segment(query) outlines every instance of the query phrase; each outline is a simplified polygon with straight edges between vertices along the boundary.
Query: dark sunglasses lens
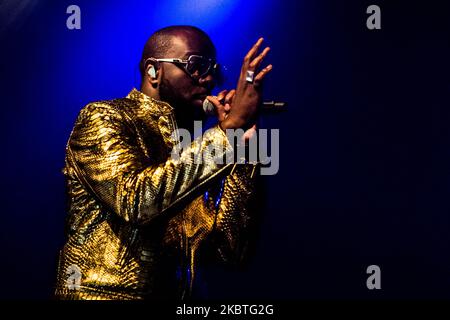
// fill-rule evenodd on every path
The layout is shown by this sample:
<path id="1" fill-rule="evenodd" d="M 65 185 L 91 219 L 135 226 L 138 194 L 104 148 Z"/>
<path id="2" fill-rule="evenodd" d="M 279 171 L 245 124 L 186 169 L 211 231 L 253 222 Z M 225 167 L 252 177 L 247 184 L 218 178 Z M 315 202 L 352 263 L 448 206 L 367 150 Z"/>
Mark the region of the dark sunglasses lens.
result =
<path id="1" fill-rule="evenodd" d="M 189 59 L 187 66 L 187 71 L 192 75 L 204 76 L 209 70 L 211 62 L 207 59 L 200 57 L 196 57 L 194 56 Z"/>

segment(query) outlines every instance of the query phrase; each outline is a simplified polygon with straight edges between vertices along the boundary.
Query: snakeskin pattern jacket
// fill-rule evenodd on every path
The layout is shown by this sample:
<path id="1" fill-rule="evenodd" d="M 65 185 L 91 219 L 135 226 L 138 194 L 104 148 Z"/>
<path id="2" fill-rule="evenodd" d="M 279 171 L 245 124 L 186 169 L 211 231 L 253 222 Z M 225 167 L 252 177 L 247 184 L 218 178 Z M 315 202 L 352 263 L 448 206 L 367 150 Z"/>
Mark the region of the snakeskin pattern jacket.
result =
<path id="1" fill-rule="evenodd" d="M 178 157 L 171 157 L 171 153 L 177 144 L 176 125 L 173 108 L 168 104 L 151 98 L 133 88 L 126 98 L 90 103 L 80 111 L 67 145 L 64 172 L 67 184 L 68 212 L 66 231 L 67 239 L 60 253 L 56 286 L 56 297 L 62 299 L 127 299 L 170 298 L 181 299 L 189 297 L 194 282 L 196 267 L 202 252 L 201 248 L 206 245 L 225 261 L 239 257 L 245 245 L 245 234 L 250 218 L 247 206 L 252 197 L 254 189 L 253 166 L 245 164 L 222 164 L 216 160 L 234 149 L 220 127 L 215 126 L 180 152 Z"/>

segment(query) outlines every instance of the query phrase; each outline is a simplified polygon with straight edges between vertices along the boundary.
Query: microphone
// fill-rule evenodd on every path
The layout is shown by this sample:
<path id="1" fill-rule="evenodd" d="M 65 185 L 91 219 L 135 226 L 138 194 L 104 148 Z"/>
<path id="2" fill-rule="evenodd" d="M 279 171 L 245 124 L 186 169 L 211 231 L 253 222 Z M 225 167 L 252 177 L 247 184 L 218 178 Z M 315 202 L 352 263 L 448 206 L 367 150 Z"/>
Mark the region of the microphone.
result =
<path id="1" fill-rule="evenodd" d="M 287 111 L 287 107 L 286 109 L 287 103 L 285 102 L 275 101 L 271 100 L 273 101 L 265 101 L 262 103 L 261 110 L 264 113 L 274 113 L 278 112 Z M 203 109 L 206 115 L 215 115 L 215 107 L 209 100 L 205 98 L 203 102 Z"/>

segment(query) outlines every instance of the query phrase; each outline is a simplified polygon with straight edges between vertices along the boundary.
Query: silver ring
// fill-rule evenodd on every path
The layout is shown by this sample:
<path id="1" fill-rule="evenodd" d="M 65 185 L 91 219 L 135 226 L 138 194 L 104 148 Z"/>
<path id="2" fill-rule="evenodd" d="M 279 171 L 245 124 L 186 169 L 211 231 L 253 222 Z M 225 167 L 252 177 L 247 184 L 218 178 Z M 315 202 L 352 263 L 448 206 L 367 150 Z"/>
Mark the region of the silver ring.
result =
<path id="1" fill-rule="evenodd" d="M 254 77 L 254 71 L 247 70 L 246 73 L 246 81 L 250 83 L 253 83 Z"/>

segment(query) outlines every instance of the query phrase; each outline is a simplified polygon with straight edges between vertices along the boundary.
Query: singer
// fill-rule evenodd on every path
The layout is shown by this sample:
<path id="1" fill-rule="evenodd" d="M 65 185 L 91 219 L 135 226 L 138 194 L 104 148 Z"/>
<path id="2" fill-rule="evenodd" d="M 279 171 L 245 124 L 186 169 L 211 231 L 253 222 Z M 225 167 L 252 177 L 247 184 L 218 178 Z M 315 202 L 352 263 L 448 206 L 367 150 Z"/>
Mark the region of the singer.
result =
<path id="1" fill-rule="evenodd" d="M 261 103 L 261 85 L 272 66 L 261 66 L 270 48 L 262 49 L 263 38 L 259 39 L 244 57 L 241 72 L 235 90 L 223 91 L 216 97 L 211 96 L 211 92 L 219 78 L 215 47 L 207 34 L 198 28 L 190 26 L 170 26 L 155 32 L 145 44 L 140 65 L 141 77 L 140 91 L 134 89 L 124 98 L 90 103 L 80 111 L 67 145 L 64 173 L 66 178 L 69 207 L 67 222 L 67 240 L 60 253 L 56 290 L 56 296 L 61 299 L 154 299 L 163 298 L 184 299 L 195 295 L 196 268 L 202 261 L 202 250 L 213 250 L 218 258 L 228 261 L 239 261 L 245 252 L 247 229 L 253 218 L 249 208 L 255 185 L 254 165 L 250 164 L 229 165 L 215 162 L 216 154 L 208 154 L 210 146 L 224 146 L 223 152 L 235 148 L 235 141 L 229 141 L 223 130 L 243 128 L 248 136 L 254 133 L 258 107 Z M 202 137 L 201 143 L 194 141 L 176 161 L 170 157 L 170 151 L 177 142 L 172 134 L 178 127 L 192 131 L 194 120 L 204 120 L 207 115 L 202 106 L 206 98 L 215 106 L 218 123 Z M 192 161 L 198 153 L 207 154 L 202 163 Z"/>

